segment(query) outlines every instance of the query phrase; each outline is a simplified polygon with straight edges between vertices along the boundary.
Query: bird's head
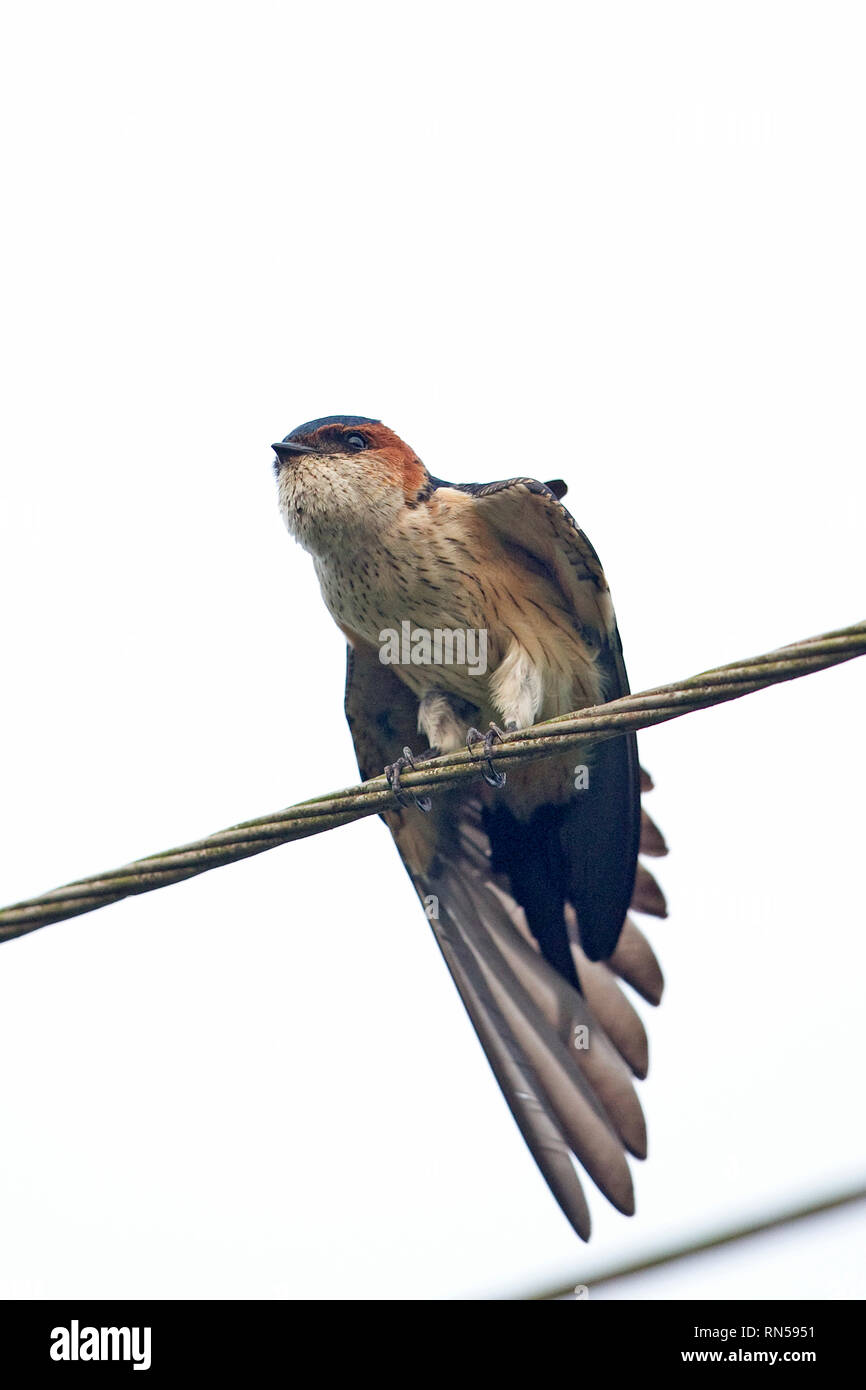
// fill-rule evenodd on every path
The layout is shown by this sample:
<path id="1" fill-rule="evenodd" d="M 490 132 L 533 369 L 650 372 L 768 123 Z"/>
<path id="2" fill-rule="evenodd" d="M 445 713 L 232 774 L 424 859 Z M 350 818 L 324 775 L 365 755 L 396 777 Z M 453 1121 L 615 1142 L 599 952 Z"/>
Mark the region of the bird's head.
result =
<path id="1" fill-rule="evenodd" d="M 361 416 L 335 415 L 306 422 L 273 446 L 281 512 L 289 530 L 305 548 L 321 556 L 353 537 L 358 538 L 370 524 L 383 525 L 407 506 L 414 506 L 428 484 L 428 473 L 412 449 L 381 421 Z"/>

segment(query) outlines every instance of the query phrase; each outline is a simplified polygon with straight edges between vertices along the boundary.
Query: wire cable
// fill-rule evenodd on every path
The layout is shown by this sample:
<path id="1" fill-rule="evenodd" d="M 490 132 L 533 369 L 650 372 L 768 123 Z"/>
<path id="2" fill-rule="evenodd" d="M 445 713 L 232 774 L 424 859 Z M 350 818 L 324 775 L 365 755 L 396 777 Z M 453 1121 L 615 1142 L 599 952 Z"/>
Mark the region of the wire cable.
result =
<path id="1" fill-rule="evenodd" d="M 145 857 L 117 869 L 84 878 L 0 910 L 0 942 L 26 934 L 37 928 L 97 909 L 132 895 L 148 892 L 299 839 L 397 807 L 398 801 L 383 775 L 350 789 L 334 792 L 240 824 L 182 846 Z M 686 679 L 552 719 L 505 737 L 495 748 L 495 762 L 523 762 L 568 751 L 590 738 L 595 741 L 652 726 L 866 654 L 866 621 L 699 674 Z M 429 794 L 480 775 L 479 754 L 461 750 L 421 763 L 401 775 L 402 786 L 418 794 Z"/>

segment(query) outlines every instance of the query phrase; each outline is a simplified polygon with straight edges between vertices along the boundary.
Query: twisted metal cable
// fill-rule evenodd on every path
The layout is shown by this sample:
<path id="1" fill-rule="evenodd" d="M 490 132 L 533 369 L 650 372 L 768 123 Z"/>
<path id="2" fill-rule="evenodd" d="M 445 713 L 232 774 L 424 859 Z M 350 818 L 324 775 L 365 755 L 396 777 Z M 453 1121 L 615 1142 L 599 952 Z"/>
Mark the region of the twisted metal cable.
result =
<path id="1" fill-rule="evenodd" d="M 841 1189 L 800 1206 L 785 1209 L 774 1214 L 664 1248 L 657 1252 L 607 1269 L 597 1275 L 575 1280 L 566 1285 L 527 1295 L 522 1301 L 554 1301 L 574 1298 L 575 1287 L 588 1287 L 592 1293 L 614 1282 L 668 1267 L 673 1263 L 719 1249 L 740 1241 L 770 1233 L 815 1217 L 866 1202 L 866 1186 L 860 1185 L 852 1188 Z"/>
<path id="2" fill-rule="evenodd" d="M 221 831 L 200 840 L 144 858 L 117 869 L 80 880 L 0 910 L 0 943 L 46 925 L 94 910 L 131 895 L 145 893 L 255 854 L 396 807 L 396 799 L 383 774 L 356 787 L 319 797 Z M 504 738 L 495 751 L 496 761 L 519 761 L 551 756 L 577 747 L 590 736 L 594 741 L 655 725 L 866 654 L 866 621 L 744 660 L 704 672 L 690 678 L 549 720 Z M 402 786 L 418 794 L 429 793 L 480 775 L 478 754 L 463 750 L 432 759 L 401 775 Z"/>

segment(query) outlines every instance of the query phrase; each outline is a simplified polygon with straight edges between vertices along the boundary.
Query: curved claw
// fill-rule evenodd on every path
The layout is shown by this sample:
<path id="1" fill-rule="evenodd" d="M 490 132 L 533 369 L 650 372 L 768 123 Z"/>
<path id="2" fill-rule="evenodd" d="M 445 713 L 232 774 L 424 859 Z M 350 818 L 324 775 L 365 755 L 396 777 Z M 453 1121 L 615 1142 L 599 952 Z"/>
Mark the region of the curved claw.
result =
<path id="1" fill-rule="evenodd" d="M 385 765 L 384 774 L 390 789 L 400 806 L 407 807 L 413 804 L 411 798 L 403 791 L 400 781 L 400 772 L 405 764 L 401 758 L 393 764 Z"/>
<path id="2" fill-rule="evenodd" d="M 466 743 L 467 749 L 471 754 L 475 744 L 480 741 L 484 742 L 481 757 L 484 764 L 482 768 L 482 775 L 485 781 L 494 788 L 500 788 L 506 783 L 506 774 L 498 771 L 494 768 L 491 758 L 491 754 L 493 742 L 502 740 L 502 732 L 496 725 L 491 723 L 488 732 L 484 735 L 474 727 L 469 729 L 467 733 Z"/>
<path id="3" fill-rule="evenodd" d="M 426 796 L 420 797 L 410 792 L 408 793 L 401 787 L 400 774 L 405 767 L 415 768 L 416 762 L 409 746 L 403 748 L 403 755 L 394 763 L 385 767 L 384 772 L 387 782 L 399 805 L 403 807 L 409 807 L 413 805 L 419 810 L 425 814 L 430 812 L 432 805 L 430 797 Z"/>

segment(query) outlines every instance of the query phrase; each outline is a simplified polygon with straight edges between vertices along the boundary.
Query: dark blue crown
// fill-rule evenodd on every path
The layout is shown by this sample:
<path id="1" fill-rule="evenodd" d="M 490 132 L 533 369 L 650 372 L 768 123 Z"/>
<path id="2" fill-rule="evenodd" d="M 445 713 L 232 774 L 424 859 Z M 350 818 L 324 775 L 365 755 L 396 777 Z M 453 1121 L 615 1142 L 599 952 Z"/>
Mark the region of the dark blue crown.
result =
<path id="1" fill-rule="evenodd" d="M 381 421 L 368 417 L 353 415 L 333 415 L 309 421 L 295 428 L 290 434 L 286 436 L 283 442 L 290 441 L 306 436 L 324 426 L 353 426 L 373 423 L 378 425 Z"/>

